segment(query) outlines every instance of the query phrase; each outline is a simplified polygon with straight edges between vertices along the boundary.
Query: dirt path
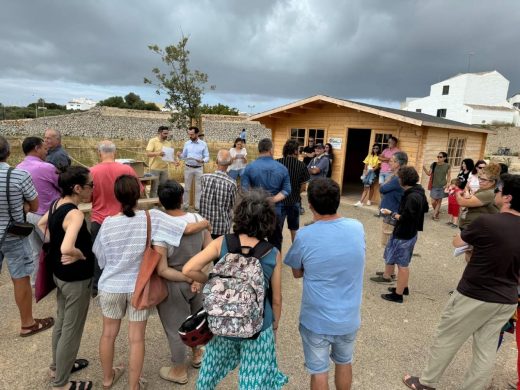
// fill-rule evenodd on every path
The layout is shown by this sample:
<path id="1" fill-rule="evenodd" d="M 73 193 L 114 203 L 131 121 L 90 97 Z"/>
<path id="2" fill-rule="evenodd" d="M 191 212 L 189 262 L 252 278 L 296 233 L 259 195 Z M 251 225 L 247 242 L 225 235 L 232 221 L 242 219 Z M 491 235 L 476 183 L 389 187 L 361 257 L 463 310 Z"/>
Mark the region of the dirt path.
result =
<path id="1" fill-rule="evenodd" d="M 445 225 L 445 216 L 440 222 L 426 221 L 425 233 L 421 234 L 411 266 L 410 295 L 402 305 L 384 301 L 379 297 L 388 287 L 370 282 L 369 277 L 382 268 L 382 250 L 378 246 L 380 234 L 380 220 L 374 217 L 375 207 L 358 209 L 342 203 L 341 212 L 343 216 L 359 219 L 365 226 L 367 241 L 367 253 L 361 327 L 357 342 L 354 367 L 354 390 L 401 390 L 406 388 L 401 382 L 402 375 L 407 372 L 419 374 L 425 363 L 441 312 L 449 297 L 448 292 L 455 288 L 464 266 L 461 260 L 452 258 L 451 239 L 456 230 Z M 10 282 L 4 266 L 4 273 L 0 277 L 0 390 L 48 389 L 47 369 L 50 359 L 51 330 L 24 340 L 17 336 L 19 323 Z M 283 316 L 278 333 L 278 356 L 280 367 L 289 377 L 288 389 L 307 389 L 309 377 L 303 366 L 303 354 L 297 327 L 301 294 L 301 280 L 294 280 L 289 269 L 284 266 L 283 277 Z M 158 372 L 161 367 L 169 364 L 169 351 L 158 316 L 152 316 L 147 327 L 147 348 L 143 375 L 148 379 L 151 389 L 193 389 L 197 370 L 189 370 L 190 384 L 183 386 L 176 386 L 159 379 Z M 90 360 L 91 366 L 79 374 L 72 375 L 72 379 L 89 379 L 95 382 L 95 389 L 101 388 L 101 371 L 98 355 L 98 344 L 103 320 L 98 306 L 92 302 L 79 355 Z M 507 334 L 505 341 L 499 352 L 491 389 L 506 389 L 508 381 L 514 380 L 516 375 L 516 346 L 512 335 Z M 439 388 L 445 390 L 459 389 L 471 357 L 471 343 L 467 342 L 447 369 Z M 128 353 L 126 325 L 125 321 L 116 348 L 116 361 L 126 362 Z M 55 297 L 51 296 L 35 306 L 35 316 L 55 315 Z M 221 383 L 219 389 L 237 389 L 236 371 Z M 114 389 L 126 389 L 126 378 L 122 379 Z M 284 231 L 286 247 L 290 241 L 289 233 Z M 308 211 L 303 218 L 304 223 L 312 218 Z"/>

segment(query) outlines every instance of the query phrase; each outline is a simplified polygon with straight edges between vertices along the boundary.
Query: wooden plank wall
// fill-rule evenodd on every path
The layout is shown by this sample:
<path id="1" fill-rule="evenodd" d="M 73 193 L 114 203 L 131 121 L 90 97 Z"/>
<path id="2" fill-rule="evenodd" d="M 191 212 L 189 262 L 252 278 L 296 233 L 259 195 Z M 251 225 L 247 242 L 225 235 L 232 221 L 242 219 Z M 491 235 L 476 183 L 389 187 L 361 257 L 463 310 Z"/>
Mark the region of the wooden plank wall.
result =
<path id="1" fill-rule="evenodd" d="M 272 129 L 275 157 L 281 157 L 284 143 L 290 138 L 290 128 L 316 128 L 325 129 L 325 138 L 337 137 L 342 139 L 342 149 L 334 150 L 333 179 L 342 185 L 345 167 L 345 158 L 348 135 L 348 128 L 365 129 L 372 129 L 370 144 L 365 152 L 368 154 L 375 139 L 375 133 L 385 133 L 395 135 L 399 140 L 399 148 L 408 154 L 409 164 L 415 167 L 421 176 L 421 183 L 426 186 L 428 179 L 422 172 L 422 165 L 436 161 L 436 154 L 441 151 L 447 151 L 449 137 L 461 137 L 466 138 L 466 144 L 464 156 L 476 160 L 483 157 L 483 151 L 485 147 L 486 134 L 457 131 L 442 128 L 422 127 L 403 122 L 374 115 L 348 108 L 326 105 L 321 109 L 306 110 L 301 114 L 287 114 L 283 117 L 273 118 L 265 118 L 261 120 L 264 125 Z M 457 174 L 459 167 L 454 167 L 452 176 Z"/>

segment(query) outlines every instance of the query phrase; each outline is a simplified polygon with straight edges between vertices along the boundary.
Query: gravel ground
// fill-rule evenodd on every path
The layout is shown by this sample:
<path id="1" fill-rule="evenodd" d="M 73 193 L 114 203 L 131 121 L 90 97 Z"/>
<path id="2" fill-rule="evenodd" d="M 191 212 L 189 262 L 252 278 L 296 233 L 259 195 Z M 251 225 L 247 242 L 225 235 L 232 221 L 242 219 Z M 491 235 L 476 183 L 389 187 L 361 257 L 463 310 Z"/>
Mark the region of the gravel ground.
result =
<path id="1" fill-rule="evenodd" d="M 451 240 L 456 231 L 445 225 L 446 219 L 444 214 L 439 222 L 434 222 L 427 216 L 424 233 L 420 235 L 411 267 L 410 294 L 403 304 L 390 303 L 379 298 L 387 287 L 369 281 L 369 277 L 382 268 L 382 250 L 378 245 L 380 237 L 380 221 L 372 215 L 377 211 L 375 206 L 358 209 L 349 205 L 355 201 L 344 199 L 339 212 L 344 216 L 358 219 L 366 226 L 367 252 L 362 312 L 362 325 L 358 335 L 354 366 L 354 389 L 365 390 L 379 389 L 383 390 L 404 389 L 401 379 L 405 373 L 419 374 L 425 363 L 441 312 L 449 297 L 448 292 L 455 288 L 464 267 L 463 261 L 452 257 Z M 1 304 L 0 327 L 0 390 L 50 388 L 47 370 L 50 359 L 51 330 L 26 339 L 18 337 L 19 322 L 10 282 L 4 265 L 4 273 L 0 275 L 0 300 Z M 301 341 L 297 330 L 302 281 L 293 279 L 290 269 L 283 267 L 283 309 L 277 344 L 279 366 L 290 379 L 286 389 L 308 389 L 309 377 L 304 368 Z M 197 373 L 193 368 L 189 372 L 190 384 L 183 386 L 167 383 L 158 377 L 159 368 L 169 364 L 168 346 L 158 316 L 153 316 L 149 321 L 147 329 L 147 349 L 144 366 L 144 376 L 149 380 L 149 389 L 193 389 Z M 82 372 L 72 375 L 71 379 L 93 379 L 95 389 L 101 389 L 101 370 L 98 355 L 98 344 L 103 323 L 99 308 L 94 301 L 91 305 L 79 355 L 90 360 L 90 366 Z M 507 389 L 507 383 L 516 377 L 516 347 L 513 335 L 507 334 L 504 343 L 499 352 L 493 380 L 489 389 Z M 471 343 L 469 340 L 455 357 L 442 378 L 439 389 L 459 389 L 471 358 Z M 34 313 L 37 318 L 55 314 L 55 298 L 53 294 L 34 306 Z M 126 362 L 128 354 L 126 319 L 116 346 L 116 361 Z M 220 384 L 219 389 L 237 389 L 236 370 Z M 126 380 L 124 376 L 114 389 L 126 389 Z M 311 216 L 308 210 L 301 222 L 309 221 Z M 289 232 L 285 231 L 285 244 L 290 242 Z M 334 389 L 331 375 L 330 385 Z"/>

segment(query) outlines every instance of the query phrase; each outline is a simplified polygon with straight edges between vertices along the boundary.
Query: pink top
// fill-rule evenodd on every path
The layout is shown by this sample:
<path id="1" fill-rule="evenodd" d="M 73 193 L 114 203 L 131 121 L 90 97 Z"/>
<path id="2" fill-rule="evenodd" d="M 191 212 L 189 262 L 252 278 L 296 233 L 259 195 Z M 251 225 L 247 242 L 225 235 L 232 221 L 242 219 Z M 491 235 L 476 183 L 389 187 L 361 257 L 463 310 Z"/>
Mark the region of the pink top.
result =
<path id="1" fill-rule="evenodd" d="M 386 158 L 391 158 L 395 153 L 401 151 L 396 147 L 392 148 L 387 148 L 383 150 L 380 156 Z M 388 162 L 387 163 L 386 161 L 381 163 L 381 172 L 386 173 L 391 172 L 391 168 Z"/>
<path id="2" fill-rule="evenodd" d="M 16 167 L 26 171 L 30 174 L 36 190 L 38 194 L 38 201 L 39 207 L 35 214 L 44 215 L 48 210 L 52 202 L 61 196 L 61 191 L 58 185 L 58 174 L 55 166 L 42 160 L 38 157 L 34 156 L 28 156 Z"/>
<path id="3" fill-rule="evenodd" d="M 92 207 L 91 220 L 96 222 L 102 224 L 105 218 L 109 216 L 113 216 L 117 214 L 121 211 L 121 205 L 116 199 L 114 191 L 114 186 L 116 179 L 120 176 L 125 174 L 137 177 L 137 175 L 133 168 L 127 165 L 116 162 L 102 162 L 89 169 L 93 178 L 94 186 L 92 198 Z"/>

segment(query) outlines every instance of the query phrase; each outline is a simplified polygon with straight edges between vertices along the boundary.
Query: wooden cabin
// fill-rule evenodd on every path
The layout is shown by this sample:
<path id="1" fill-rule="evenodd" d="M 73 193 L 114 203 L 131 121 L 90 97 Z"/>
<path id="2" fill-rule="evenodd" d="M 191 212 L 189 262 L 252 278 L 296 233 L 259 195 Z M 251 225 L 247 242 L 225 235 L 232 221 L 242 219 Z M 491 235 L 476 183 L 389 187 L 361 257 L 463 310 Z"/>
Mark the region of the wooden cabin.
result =
<path id="1" fill-rule="evenodd" d="M 341 185 L 343 194 L 359 193 L 361 185 L 360 178 L 364 166 L 362 162 L 370 151 L 373 144 L 379 144 L 384 150 L 391 135 L 399 139 L 398 147 L 409 155 L 409 165 L 415 166 L 421 178 L 421 183 L 426 186 L 428 179 L 421 169 L 423 165 L 429 166 L 436 158 L 438 152 L 444 151 L 448 153 L 449 161 L 453 168 L 452 177 L 456 176 L 463 158 L 471 158 L 475 160 L 483 158 L 487 137 L 491 130 L 424 114 L 377 106 L 320 95 L 311 97 L 252 116 L 250 120 L 259 122 L 271 130 L 275 151 L 275 157 L 281 157 L 283 146 L 287 139 L 296 139 L 302 146 L 307 145 L 309 137 L 314 137 L 317 143 L 329 143 L 333 144 L 334 158 L 331 177 Z"/>

